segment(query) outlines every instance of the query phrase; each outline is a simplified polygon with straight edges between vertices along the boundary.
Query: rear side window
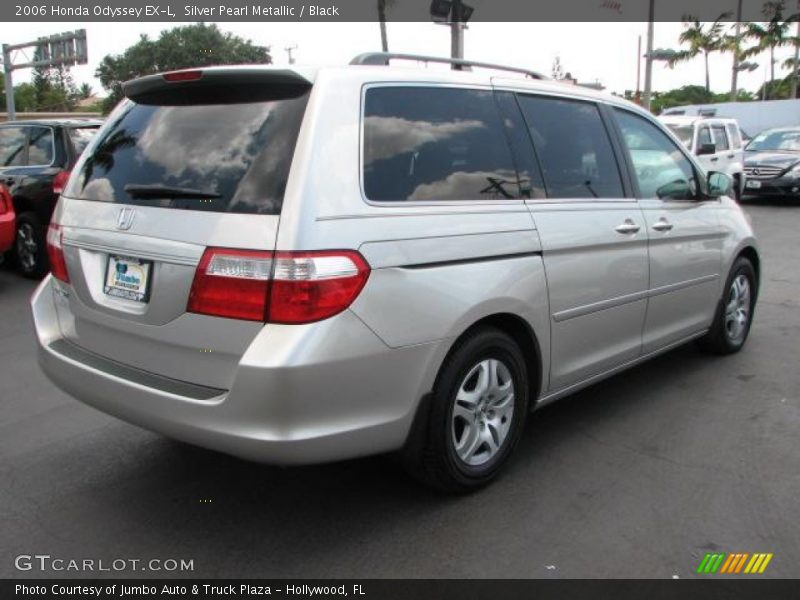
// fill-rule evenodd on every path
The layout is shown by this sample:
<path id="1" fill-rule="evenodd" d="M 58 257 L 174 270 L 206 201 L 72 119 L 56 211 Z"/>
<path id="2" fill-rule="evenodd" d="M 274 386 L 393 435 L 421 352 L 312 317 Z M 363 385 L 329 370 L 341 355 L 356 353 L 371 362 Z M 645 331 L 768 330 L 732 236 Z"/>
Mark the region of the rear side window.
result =
<path id="1" fill-rule="evenodd" d="M 520 194 L 516 172 L 492 91 L 449 88 L 403 86 L 370 88 L 366 92 L 364 114 L 364 156 L 363 163 L 364 191 L 368 199 L 376 201 L 468 200 L 505 199 L 518 198 Z"/>
<path id="2" fill-rule="evenodd" d="M 712 127 L 717 151 L 725 150 L 729 150 L 729 144 L 727 134 L 724 125 L 713 125 Z"/>
<path id="3" fill-rule="evenodd" d="M 68 129 L 68 134 L 74 148 L 76 155 L 80 155 L 88 144 L 96 134 L 98 129 L 97 127 L 77 127 Z"/>
<path id="4" fill-rule="evenodd" d="M 702 126 L 698 132 L 698 143 L 697 145 L 698 149 L 704 145 L 713 143 L 711 137 L 710 130 L 708 126 Z"/>
<path id="5" fill-rule="evenodd" d="M 597 106 L 590 102 L 567 100 L 555 98 L 521 95 L 519 99 L 542 169 L 548 198 L 620 198 L 624 196 L 621 178 L 610 140 Z"/>
<path id="6" fill-rule="evenodd" d="M 732 124 L 728 124 L 727 127 L 728 136 L 730 141 L 731 148 L 736 149 L 740 149 L 742 145 L 742 140 L 737 126 Z"/>
<path id="7" fill-rule="evenodd" d="M 223 103 L 193 104 L 204 99 L 184 93 L 181 98 L 165 98 L 170 104 L 145 104 L 130 102 L 98 134 L 99 138 L 78 166 L 78 176 L 72 178 L 65 195 L 81 199 L 192 210 L 241 213 L 279 214 L 295 146 L 307 102 L 309 88 L 305 87 L 290 97 L 282 92 L 275 100 Z"/>
<path id="8" fill-rule="evenodd" d="M 20 166 L 25 164 L 25 151 L 27 131 L 21 127 L 2 127 L 0 130 L 0 166 Z"/>
<path id="9" fill-rule="evenodd" d="M 53 130 L 48 127 L 30 127 L 28 147 L 28 165 L 33 166 L 50 165 L 53 161 L 54 153 Z"/>

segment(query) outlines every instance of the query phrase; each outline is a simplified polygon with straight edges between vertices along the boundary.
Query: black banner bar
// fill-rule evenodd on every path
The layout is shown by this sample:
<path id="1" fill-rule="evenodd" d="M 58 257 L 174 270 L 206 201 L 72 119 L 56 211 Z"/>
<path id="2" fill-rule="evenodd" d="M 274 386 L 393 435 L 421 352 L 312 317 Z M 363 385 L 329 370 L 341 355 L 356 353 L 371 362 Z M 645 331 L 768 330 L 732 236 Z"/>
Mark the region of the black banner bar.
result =
<path id="1" fill-rule="evenodd" d="M 321 22 L 366 22 L 378 20 L 377 0 L 321 0 L 314 2 L 299 0 L 111 0 L 11 0 L 0 3 L 0 19 L 4 22 L 127 22 L 150 22 L 245 21 L 278 22 L 298 21 Z M 473 10 L 467 13 L 471 22 L 612 22 L 627 21 L 640 22 L 649 20 L 650 0 L 561 0 L 555 1 L 513 0 L 463 0 L 462 4 Z M 689 15 L 702 21 L 724 20 L 734 21 L 738 0 L 654 0 L 654 21 L 680 21 Z M 431 20 L 432 0 L 401 0 L 386 4 L 386 20 L 393 22 L 426 22 Z M 742 4 L 742 21 L 768 21 L 763 0 L 748 0 Z M 785 2 L 784 11 L 787 15 L 797 11 L 796 2 Z"/>
<path id="2" fill-rule="evenodd" d="M 172 598 L 205 600 L 230 599 L 317 599 L 324 600 L 344 598 L 351 600 L 496 600 L 504 599 L 559 600 L 644 600 L 690 599 L 717 600 L 780 600 L 797 597 L 797 582 L 793 580 L 747 579 L 743 577 L 710 577 L 690 580 L 380 580 L 205 580 L 189 579 L 155 580 L 118 579 L 28 580 L 2 580 L 0 597 L 4 600 L 31 598 L 52 600 L 83 599 L 111 600 L 115 599 L 146 600 Z"/>

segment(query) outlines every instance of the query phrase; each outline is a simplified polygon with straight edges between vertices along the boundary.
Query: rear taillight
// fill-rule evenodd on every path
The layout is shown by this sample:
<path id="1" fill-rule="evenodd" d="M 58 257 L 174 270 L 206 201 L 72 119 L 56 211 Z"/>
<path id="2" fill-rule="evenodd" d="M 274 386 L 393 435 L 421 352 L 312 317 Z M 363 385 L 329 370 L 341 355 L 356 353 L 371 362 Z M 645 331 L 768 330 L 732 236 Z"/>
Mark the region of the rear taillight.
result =
<path id="1" fill-rule="evenodd" d="M 51 223 L 48 228 L 46 239 L 47 250 L 50 263 L 51 271 L 54 277 L 66 283 L 70 282 L 64 254 L 62 240 L 64 235 L 59 224 Z"/>
<path id="2" fill-rule="evenodd" d="M 270 273 L 272 266 L 272 253 L 264 251 L 251 251 L 231 249 L 209 248 L 204 252 L 196 271 L 189 298 L 187 310 L 191 312 L 238 319 L 264 321 L 266 317 Z"/>
<path id="3" fill-rule="evenodd" d="M 367 279 L 371 269 L 359 253 L 351 251 L 272 252 L 209 248 L 204 253 L 198 266 L 190 294 L 187 311 L 222 317 L 287 324 L 309 323 L 330 317 L 346 309 L 356 299 Z"/>
<path id="4" fill-rule="evenodd" d="M 70 172 L 65 170 L 62 170 L 57 173 L 53 179 L 52 188 L 54 194 L 58 195 L 62 194 L 69 178 Z"/>
<path id="5" fill-rule="evenodd" d="M 5 214 L 13 210 L 13 202 L 12 197 L 8 189 L 4 184 L 0 184 L 0 215 Z"/>
<path id="6" fill-rule="evenodd" d="M 321 252 L 276 252 L 268 316 L 268 322 L 294 324 L 317 321 L 330 317 L 346 309 L 357 297 L 367 280 L 370 270 L 366 262 L 359 253 L 352 251 L 325 251 Z"/>

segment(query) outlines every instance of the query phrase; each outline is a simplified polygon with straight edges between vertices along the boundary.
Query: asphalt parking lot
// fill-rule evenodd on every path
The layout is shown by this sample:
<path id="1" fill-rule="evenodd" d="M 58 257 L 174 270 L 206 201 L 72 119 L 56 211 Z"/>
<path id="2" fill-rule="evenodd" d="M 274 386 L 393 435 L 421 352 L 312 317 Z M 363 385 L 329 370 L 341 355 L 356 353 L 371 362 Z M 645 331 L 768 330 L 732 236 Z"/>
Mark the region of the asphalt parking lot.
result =
<path id="1" fill-rule="evenodd" d="M 42 576 L 14 569 L 15 555 L 44 554 L 67 559 L 192 559 L 195 569 L 187 577 L 570 577 L 691 577 L 706 552 L 771 552 L 775 555 L 763 577 L 800 577 L 800 342 L 800 202 L 748 203 L 747 207 L 761 240 L 765 272 L 756 317 L 747 347 L 735 357 L 709 357 L 688 345 L 533 414 L 511 467 L 492 487 L 465 498 L 442 497 L 419 486 L 390 461 L 380 457 L 322 466 L 282 469 L 252 464 L 164 439 L 96 412 L 58 391 L 37 369 L 28 301 L 35 285 L 0 267 L 0 577 Z M 114 575 L 159 576 L 163 573 L 122 572 Z M 96 574 L 51 572 L 55 576 L 91 576 Z"/>

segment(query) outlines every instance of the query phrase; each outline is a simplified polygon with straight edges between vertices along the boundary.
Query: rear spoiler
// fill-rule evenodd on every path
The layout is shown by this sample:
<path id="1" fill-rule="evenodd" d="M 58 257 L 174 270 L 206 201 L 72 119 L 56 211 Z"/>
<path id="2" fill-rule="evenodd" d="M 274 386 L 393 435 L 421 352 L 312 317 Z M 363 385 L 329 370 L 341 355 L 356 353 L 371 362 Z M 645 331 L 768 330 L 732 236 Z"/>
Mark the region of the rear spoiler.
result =
<path id="1" fill-rule="evenodd" d="M 140 104 L 156 104 L 173 105 L 268 101 L 296 97 L 307 91 L 312 85 L 312 81 L 297 71 L 290 69 L 275 69 L 260 67 L 214 67 L 191 69 L 155 74 L 131 80 L 122 84 L 123 93 L 126 97 Z"/>

